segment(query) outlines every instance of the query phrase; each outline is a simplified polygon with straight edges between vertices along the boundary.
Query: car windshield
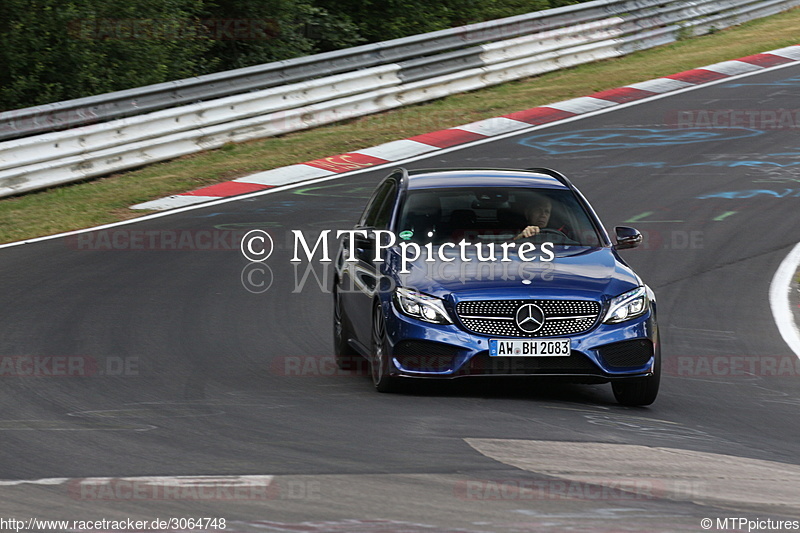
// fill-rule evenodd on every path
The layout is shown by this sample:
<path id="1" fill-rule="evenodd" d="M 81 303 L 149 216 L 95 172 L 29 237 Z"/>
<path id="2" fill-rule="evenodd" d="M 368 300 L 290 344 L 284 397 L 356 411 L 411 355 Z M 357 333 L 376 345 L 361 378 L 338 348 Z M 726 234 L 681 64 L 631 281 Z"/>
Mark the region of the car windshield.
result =
<path id="1" fill-rule="evenodd" d="M 492 242 L 514 240 L 529 240 L 559 244 L 597 247 L 601 241 L 587 213 L 569 189 L 540 189 L 513 187 L 501 188 L 471 188 L 445 188 L 412 190 L 408 192 L 395 230 L 400 239 L 419 243 L 470 242 Z M 539 234 L 532 237 L 523 237 L 522 232 L 527 226 L 538 226 Z"/>

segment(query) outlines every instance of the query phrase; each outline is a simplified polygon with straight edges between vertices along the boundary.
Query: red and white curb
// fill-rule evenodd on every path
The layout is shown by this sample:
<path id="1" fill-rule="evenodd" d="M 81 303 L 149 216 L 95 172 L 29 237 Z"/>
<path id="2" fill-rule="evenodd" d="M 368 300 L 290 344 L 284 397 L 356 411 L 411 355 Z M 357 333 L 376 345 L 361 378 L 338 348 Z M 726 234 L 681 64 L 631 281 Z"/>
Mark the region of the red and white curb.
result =
<path id="1" fill-rule="evenodd" d="M 800 60 L 800 44 L 733 60 L 722 62 L 660 78 L 632 84 L 624 87 L 602 91 L 594 94 L 508 114 L 355 151 L 262 172 L 188 192 L 134 205 L 132 209 L 166 210 L 268 189 L 275 187 L 333 175 L 400 160 L 466 143 L 536 126 L 683 89 Z"/>

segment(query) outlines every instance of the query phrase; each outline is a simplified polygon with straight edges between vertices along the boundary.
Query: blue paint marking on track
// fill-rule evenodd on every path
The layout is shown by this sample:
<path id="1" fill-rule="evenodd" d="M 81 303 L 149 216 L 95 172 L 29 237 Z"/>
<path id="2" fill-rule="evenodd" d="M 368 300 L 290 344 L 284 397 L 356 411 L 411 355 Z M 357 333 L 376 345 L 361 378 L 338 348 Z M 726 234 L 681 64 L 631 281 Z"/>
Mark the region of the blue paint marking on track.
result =
<path id="1" fill-rule="evenodd" d="M 778 153 L 766 154 L 767 156 L 778 157 L 800 157 L 800 151 L 797 151 L 793 152 L 786 152 Z"/>
<path id="2" fill-rule="evenodd" d="M 723 130 L 665 130 L 641 128 L 619 128 L 615 129 L 593 129 L 541 134 L 523 138 L 519 144 L 554 154 L 562 154 L 596 150 L 627 149 L 642 147 L 665 146 L 721 141 L 758 136 L 765 132 L 759 130 L 744 128 L 731 128 Z"/>
<path id="3" fill-rule="evenodd" d="M 596 168 L 611 168 L 634 167 L 657 168 L 665 168 L 674 167 L 674 165 L 670 165 L 666 162 L 629 162 L 615 165 L 611 165 L 599 166 Z"/>
<path id="4" fill-rule="evenodd" d="M 745 161 L 725 160 L 721 161 L 711 161 L 696 163 L 677 165 L 671 165 L 666 162 L 631 162 L 614 165 L 600 166 L 596 168 L 642 167 L 653 168 L 678 168 L 700 166 L 731 168 L 742 167 L 773 167 L 784 168 L 800 166 L 800 161 L 785 163 L 780 163 L 772 161 L 754 161 L 749 160 Z"/>
<path id="5" fill-rule="evenodd" d="M 771 82 L 763 83 L 729 83 L 721 85 L 721 87 L 726 88 L 735 88 L 745 86 L 795 86 L 800 85 L 800 76 L 797 76 L 788 78 Z"/>
<path id="6" fill-rule="evenodd" d="M 730 191 L 720 192 L 707 194 L 695 197 L 698 199 L 710 199 L 714 198 L 731 199 L 747 199 L 759 196 L 764 196 L 776 198 L 800 198 L 800 189 L 785 189 L 782 191 L 778 191 L 763 189 L 752 189 L 754 190 Z"/>

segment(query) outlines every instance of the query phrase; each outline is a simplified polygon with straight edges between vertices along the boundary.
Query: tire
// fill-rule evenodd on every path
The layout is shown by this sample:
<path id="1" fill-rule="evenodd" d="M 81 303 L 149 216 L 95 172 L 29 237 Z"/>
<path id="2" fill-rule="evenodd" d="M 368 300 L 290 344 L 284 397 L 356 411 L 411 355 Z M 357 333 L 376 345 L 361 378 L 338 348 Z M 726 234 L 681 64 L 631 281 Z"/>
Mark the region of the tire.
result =
<path id="1" fill-rule="evenodd" d="M 337 367 L 342 370 L 357 370 L 364 362 L 363 358 L 353 349 L 347 341 L 349 334 L 349 329 L 347 326 L 347 320 L 341 308 L 341 304 L 336 286 L 334 284 L 333 295 L 334 300 L 333 321 L 333 333 L 334 355 Z"/>
<path id="2" fill-rule="evenodd" d="M 372 357 L 370 361 L 370 372 L 376 391 L 383 393 L 397 392 L 398 388 L 398 379 L 388 375 L 388 371 L 390 364 L 390 359 L 386 334 L 385 321 L 381 312 L 380 304 L 376 304 L 373 311 L 372 332 Z"/>
<path id="3" fill-rule="evenodd" d="M 661 360 L 660 353 L 657 349 L 652 375 L 647 377 L 616 381 L 612 381 L 612 389 L 617 402 L 626 406 L 644 406 L 651 405 L 655 400 L 658 394 L 660 384 L 661 368 Z"/>

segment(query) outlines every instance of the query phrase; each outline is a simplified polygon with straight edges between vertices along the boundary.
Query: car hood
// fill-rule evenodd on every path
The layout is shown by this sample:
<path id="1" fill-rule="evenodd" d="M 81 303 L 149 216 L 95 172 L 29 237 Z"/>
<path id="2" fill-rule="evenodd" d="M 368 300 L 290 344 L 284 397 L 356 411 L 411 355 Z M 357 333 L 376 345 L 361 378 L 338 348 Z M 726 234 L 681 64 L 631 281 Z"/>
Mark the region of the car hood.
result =
<path id="1" fill-rule="evenodd" d="M 425 249 L 418 260 L 406 263 L 407 274 L 396 274 L 396 284 L 445 299 L 461 300 L 468 299 L 509 299 L 513 298 L 550 299 L 567 299 L 571 298 L 604 301 L 641 285 L 641 280 L 619 257 L 612 248 L 578 247 L 566 247 L 556 246 L 553 250 L 555 254 L 551 261 L 543 261 L 541 255 L 530 261 L 524 261 L 515 254 L 509 254 L 510 261 L 478 261 L 475 255 L 465 254 L 466 261 L 451 252 L 447 257 L 453 257 L 453 262 L 444 262 L 440 260 L 426 261 L 427 255 Z M 402 267 L 400 251 L 396 249 L 387 257 L 387 264 L 393 272 L 399 272 Z M 438 253 L 437 248 L 433 246 L 434 258 Z"/>

